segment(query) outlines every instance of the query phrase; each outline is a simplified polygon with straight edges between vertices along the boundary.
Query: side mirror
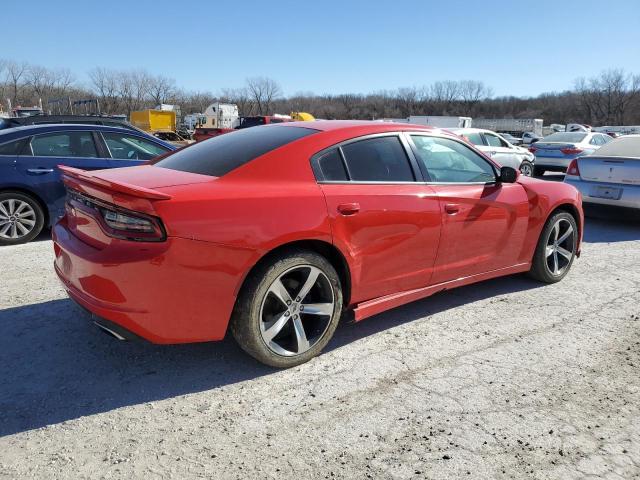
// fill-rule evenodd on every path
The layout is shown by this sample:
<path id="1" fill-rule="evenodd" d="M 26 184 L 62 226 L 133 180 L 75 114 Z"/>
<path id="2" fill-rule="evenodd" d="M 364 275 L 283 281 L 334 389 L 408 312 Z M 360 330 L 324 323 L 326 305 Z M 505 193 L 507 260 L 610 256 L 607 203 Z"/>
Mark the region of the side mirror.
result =
<path id="1" fill-rule="evenodd" d="M 518 171 L 511 167 L 503 166 L 500 170 L 499 182 L 504 183 L 512 183 L 516 182 L 518 175 Z"/>

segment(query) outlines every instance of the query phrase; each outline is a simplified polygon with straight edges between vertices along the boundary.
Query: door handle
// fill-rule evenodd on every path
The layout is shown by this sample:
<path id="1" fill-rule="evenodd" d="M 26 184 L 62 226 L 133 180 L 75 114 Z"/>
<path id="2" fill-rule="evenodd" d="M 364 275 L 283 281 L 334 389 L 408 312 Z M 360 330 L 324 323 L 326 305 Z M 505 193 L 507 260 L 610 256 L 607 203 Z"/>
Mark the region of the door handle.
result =
<path id="1" fill-rule="evenodd" d="M 492 156 L 496 154 L 496 151 L 490 151 L 488 152 L 489 156 Z"/>
<path id="2" fill-rule="evenodd" d="M 346 203 L 338 205 L 337 209 L 339 213 L 346 216 L 353 215 L 359 212 L 360 210 L 360 205 L 357 203 Z"/>
<path id="3" fill-rule="evenodd" d="M 460 209 L 460 206 L 456 204 L 445 204 L 445 212 L 451 215 L 458 213 Z"/>
<path id="4" fill-rule="evenodd" d="M 31 169 L 27 169 L 27 171 L 28 173 L 39 174 L 51 173 L 55 170 L 47 168 L 29 168 Z"/>

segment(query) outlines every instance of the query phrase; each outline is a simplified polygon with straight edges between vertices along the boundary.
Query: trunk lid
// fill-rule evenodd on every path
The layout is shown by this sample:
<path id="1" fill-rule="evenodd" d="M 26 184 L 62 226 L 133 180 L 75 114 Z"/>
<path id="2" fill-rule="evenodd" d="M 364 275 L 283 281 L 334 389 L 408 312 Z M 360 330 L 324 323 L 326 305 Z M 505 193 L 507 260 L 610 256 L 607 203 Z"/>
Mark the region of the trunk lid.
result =
<path id="1" fill-rule="evenodd" d="M 570 149 L 581 148 L 576 144 L 572 143 L 560 142 L 536 142 L 531 146 L 536 149 L 534 153 L 536 156 L 549 157 L 556 157 L 561 158 L 566 157 L 570 157 L 572 158 L 576 156 L 575 154 L 568 155 L 561 151 L 564 149 L 572 148 Z"/>
<path id="2" fill-rule="evenodd" d="M 608 157 L 587 156 L 578 159 L 578 166 L 581 178 L 587 181 L 593 181 L 634 185 L 640 185 L 640 158 Z"/>

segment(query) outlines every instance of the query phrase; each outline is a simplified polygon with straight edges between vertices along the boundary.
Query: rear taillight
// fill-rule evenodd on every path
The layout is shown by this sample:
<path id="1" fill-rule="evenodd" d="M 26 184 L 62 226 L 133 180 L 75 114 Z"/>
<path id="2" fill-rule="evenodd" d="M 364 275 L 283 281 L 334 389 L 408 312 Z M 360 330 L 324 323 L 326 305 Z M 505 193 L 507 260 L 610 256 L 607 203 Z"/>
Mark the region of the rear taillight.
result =
<path id="1" fill-rule="evenodd" d="M 104 233 L 111 237 L 134 241 L 144 241 L 153 242 L 164 241 L 166 237 L 165 230 L 159 218 L 141 213 L 128 210 L 85 195 L 77 191 L 68 189 L 68 204 L 74 204 L 96 219 Z M 67 208 L 67 212 L 71 213 L 72 209 Z"/>
<path id="2" fill-rule="evenodd" d="M 580 173 L 577 159 L 573 159 L 570 163 L 567 170 L 567 175 L 576 176 L 580 176 Z"/>
<path id="3" fill-rule="evenodd" d="M 566 155 L 575 155 L 579 154 L 583 152 L 583 150 L 578 148 L 573 147 L 570 147 L 562 149 L 561 148 L 561 152 Z"/>
<path id="4" fill-rule="evenodd" d="M 528 148 L 529 152 L 536 154 L 535 153 L 537 150 L 537 148 L 532 146 L 531 146 Z"/>

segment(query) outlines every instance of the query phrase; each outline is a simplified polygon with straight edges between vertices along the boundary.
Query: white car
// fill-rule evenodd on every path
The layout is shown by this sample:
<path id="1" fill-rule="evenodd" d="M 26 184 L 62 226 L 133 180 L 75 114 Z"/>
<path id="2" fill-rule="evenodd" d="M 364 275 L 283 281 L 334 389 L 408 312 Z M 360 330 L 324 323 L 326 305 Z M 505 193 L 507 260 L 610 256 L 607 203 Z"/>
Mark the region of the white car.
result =
<path id="1" fill-rule="evenodd" d="M 591 154 L 596 151 L 602 146 L 613 140 L 609 135 L 593 132 L 558 132 L 545 137 L 530 147 L 530 151 L 535 154 L 535 176 L 543 175 L 545 171 L 565 172 L 572 159 Z"/>
<path id="2" fill-rule="evenodd" d="M 640 135 L 628 135 L 612 141 L 603 146 L 595 153 L 572 160 L 568 168 L 564 181 L 576 187 L 582 194 L 584 203 L 592 203 L 640 209 Z"/>
<path id="3" fill-rule="evenodd" d="M 519 170 L 524 176 L 533 176 L 535 156 L 526 149 L 512 144 L 499 134 L 489 130 L 470 128 L 452 128 L 447 130 L 466 139 L 484 153 L 493 159 L 502 166 L 508 166 Z"/>

